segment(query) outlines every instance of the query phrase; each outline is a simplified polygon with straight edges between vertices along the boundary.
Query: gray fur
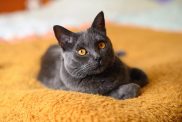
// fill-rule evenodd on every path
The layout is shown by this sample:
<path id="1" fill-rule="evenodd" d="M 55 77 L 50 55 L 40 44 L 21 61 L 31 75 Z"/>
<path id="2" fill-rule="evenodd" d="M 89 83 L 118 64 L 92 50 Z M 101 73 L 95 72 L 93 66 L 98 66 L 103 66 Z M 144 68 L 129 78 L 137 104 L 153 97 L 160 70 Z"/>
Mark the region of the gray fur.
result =
<path id="1" fill-rule="evenodd" d="M 39 80 L 49 88 L 67 90 L 75 91 L 94 94 L 99 94 L 113 97 L 119 99 L 123 99 L 132 98 L 138 96 L 140 88 L 146 84 L 148 80 L 146 74 L 142 71 L 136 68 L 131 68 L 124 64 L 114 53 L 112 45 L 110 40 L 107 36 L 105 26 L 104 15 L 101 11 L 96 17 L 90 28 L 83 32 L 78 33 L 74 33 L 58 25 L 54 26 L 55 35 L 58 41 L 60 46 L 56 45 L 51 46 L 46 52 L 42 58 L 41 67 L 38 77 Z M 88 54 L 84 56 L 79 56 L 76 51 L 81 48 L 85 48 L 88 52 Z M 102 40 L 107 46 L 103 49 L 98 49 L 97 45 Z"/>
<path id="2" fill-rule="evenodd" d="M 122 85 L 117 89 L 116 89 L 109 93 L 109 96 L 111 96 L 117 99 L 126 99 L 136 97 L 139 95 L 140 91 L 138 90 L 140 90 L 140 86 L 137 84 L 133 83 L 129 83 L 129 84 Z"/>

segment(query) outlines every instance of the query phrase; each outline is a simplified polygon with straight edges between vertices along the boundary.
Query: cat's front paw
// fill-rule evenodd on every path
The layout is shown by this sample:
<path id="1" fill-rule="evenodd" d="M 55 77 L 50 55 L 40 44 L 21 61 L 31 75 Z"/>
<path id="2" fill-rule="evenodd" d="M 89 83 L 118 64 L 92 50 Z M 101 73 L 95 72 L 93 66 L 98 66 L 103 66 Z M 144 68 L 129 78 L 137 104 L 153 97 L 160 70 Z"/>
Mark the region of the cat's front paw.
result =
<path id="1" fill-rule="evenodd" d="M 108 95 L 111 96 L 117 99 L 126 99 L 133 98 L 138 96 L 140 91 L 140 86 L 134 83 L 128 83 L 130 84 L 126 84 L 121 86 L 117 89 L 113 91 Z"/>

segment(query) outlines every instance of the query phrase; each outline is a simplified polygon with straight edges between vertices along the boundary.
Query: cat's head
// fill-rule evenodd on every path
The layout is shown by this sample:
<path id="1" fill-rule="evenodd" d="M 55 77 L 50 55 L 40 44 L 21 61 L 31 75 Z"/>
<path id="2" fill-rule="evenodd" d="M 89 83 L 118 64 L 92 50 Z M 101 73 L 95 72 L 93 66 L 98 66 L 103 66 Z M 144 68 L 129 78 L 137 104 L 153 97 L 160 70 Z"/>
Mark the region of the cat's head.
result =
<path id="1" fill-rule="evenodd" d="M 59 25 L 55 25 L 53 28 L 55 35 L 58 41 L 60 46 L 61 46 L 64 60 L 64 65 L 67 71 L 73 76 L 78 78 L 82 78 L 88 75 L 98 74 L 102 72 L 108 67 L 113 64 L 114 60 L 114 55 L 112 45 L 110 39 L 107 37 L 105 25 L 104 13 L 101 11 L 95 18 L 90 28 L 83 32 L 75 33 L 72 32 Z"/>

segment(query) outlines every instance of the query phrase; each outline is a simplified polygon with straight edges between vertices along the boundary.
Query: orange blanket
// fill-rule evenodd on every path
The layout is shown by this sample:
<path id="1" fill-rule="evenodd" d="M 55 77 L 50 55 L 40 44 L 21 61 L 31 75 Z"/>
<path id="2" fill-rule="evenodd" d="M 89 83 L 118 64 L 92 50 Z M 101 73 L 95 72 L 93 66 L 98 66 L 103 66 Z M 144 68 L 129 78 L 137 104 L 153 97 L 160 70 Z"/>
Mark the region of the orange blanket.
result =
<path id="1" fill-rule="evenodd" d="M 107 28 L 109 35 L 113 43 L 115 50 L 119 50 L 121 49 L 125 50 L 127 54 L 123 59 L 128 65 L 142 68 L 149 75 L 150 83 L 142 89 L 142 94 L 137 98 L 125 100 L 118 100 L 108 97 L 81 93 L 47 89 L 39 83 L 36 79 L 40 64 L 40 58 L 50 44 L 57 43 L 55 38 L 43 39 L 44 38 L 36 39 L 40 41 L 24 42 L 13 44 L 0 43 L 0 121 L 6 121 L 10 122 L 21 121 L 39 121 L 43 122 L 50 121 L 97 121 L 102 121 L 100 122 L 110 121 L 114 122 L 119 121 L 172 121 L 176 122 L 182 120 L 182 34 L 166 32 L 157 32 L 146 29 L 142 29 L 127 27 L 122 27 L 115 25 L 109 25 Z"/>

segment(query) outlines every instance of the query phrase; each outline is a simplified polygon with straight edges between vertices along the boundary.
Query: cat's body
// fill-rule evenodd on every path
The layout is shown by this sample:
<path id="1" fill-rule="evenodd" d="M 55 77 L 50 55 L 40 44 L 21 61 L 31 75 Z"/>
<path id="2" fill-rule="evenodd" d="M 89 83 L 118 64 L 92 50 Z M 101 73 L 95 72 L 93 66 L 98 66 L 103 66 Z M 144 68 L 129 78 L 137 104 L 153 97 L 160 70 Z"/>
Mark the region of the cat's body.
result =
<path id="1" fill-rule="evenodd" d="M 60 46 L 54 45 L 50 47 L 42 58 L 41 69 L 37 78 L 50 88 L 67 90 L 76 91 L 87 93 L 98 94 L 109 96 L 119 99 L 123 99 L 130 98 L 138 96 L 140 87 L 144 86 L 147 82 L 147 77 L 144 72 L 140 70 L 135 68 L 131 68 L 124 64 L 114 53 L 110 39 L 106 35 L 104 19 L 103 13 L 102 12 L 97 15 L 94 21 L 91 28 L 84 32 L 78 33 L 73 33 L 60 26 L 55 26 L 54 30 L 56 37 L 59 42 Z"/>

